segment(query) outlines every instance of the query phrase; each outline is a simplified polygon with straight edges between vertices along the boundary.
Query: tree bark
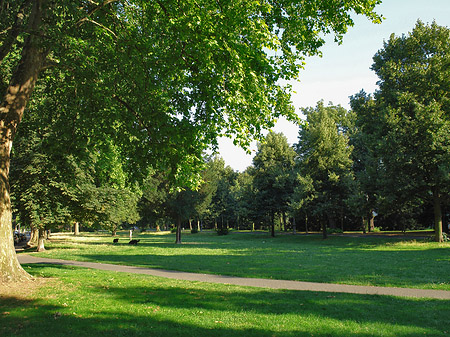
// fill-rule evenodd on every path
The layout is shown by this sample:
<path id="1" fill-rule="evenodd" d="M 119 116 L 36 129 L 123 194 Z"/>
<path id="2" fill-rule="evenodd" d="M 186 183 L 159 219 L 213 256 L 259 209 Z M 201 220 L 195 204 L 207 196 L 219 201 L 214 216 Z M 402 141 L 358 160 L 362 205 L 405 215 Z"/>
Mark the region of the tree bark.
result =
<path id="1" fill-rule="evenodd" d="M 75 222 L 74 225 L 74 235 L 77 236 L 80 234 L 79 226 L 79 222 Z"/>
<path id="2" fill-rule="evenodd" d="M 176 242 L 174 243 L 179 244 L 183 243 L 181 241 L 181 219 L 179 216 L 177 219 L 177 225 L 176 238 Z"/>
<path id="3" fill-rule="evenodd" d="M 293 227 L 293 233 L 295 236 L 296 232 L 296 223 L 295 216 L 293 216 L 293 221 L 292 219 Z"/>
<path id="4" fill-rule="evenodd" d="M 368 215 L 369 215 L 368 220 L 369 218 L 368 223 L 368 232 L 374 232 L 375 227 L 374 222 L 374 218 L 375 218 L 373 214 L 373 210 L 371 210 Z"/>
<path id="5" fill-rule="evenodd" d="M 322 228 L 323 239 L 327 239 L 328 236 L 327 229 L 326 221 L 323 221 Z"/>
<path id="6" fill-rule="evenodd" d="M 439 190 L 436 186 L 433 191 L 433 197 L 434 217 L 435 237 L 435 241 L 438 242 L 443 242 L 442 218 L 441 200 Z"/>
<path id="7" fill-rule="evenodd" d="M 39 228 L 39 233 L 37 249 L 36 250 L 37 252 L 41 252 L 45 251 L 45 232 L 46 232 L 44 228 Z"/>
<path id="8" fill-rule="evenodd" d="M 275 214 L 271 214 L 271 236 L 274 237 L 275 237 Z"/>
<path id="9" fill-rule="evenodd" d="M 5 95 L 0 106 L 0 227 L 0 276 L 3 280 L 12 281 L 17 281 L 32 278 L 23 269 L 18 262 L 13 243 L 12 220 L 9 179 L 10 159 L 10 155 L 12 144 L 17 128 L 21 121 L 26 107 L 29 101 L 37 80 L 38 75 L 44 64 L 46 56 L 45 52 L 42 48 L 42 41 L 40 34 L 44 0 L 36 0 L 33 3 L 29 19 L 28 28 L 32 33 L 25 39 L 22 51 L 21 59 L 18 66 L 13 73 Z"/>
<path id="10" fill-rule="evenodd" d="M 27 241 L 27 245 L 31 247 L 33 246 L 37 246 L 38 240 L 39 235 L 38 228 L 32 225 L 31 228 L 30 234 L 30 238 L 28 242 Z"/>

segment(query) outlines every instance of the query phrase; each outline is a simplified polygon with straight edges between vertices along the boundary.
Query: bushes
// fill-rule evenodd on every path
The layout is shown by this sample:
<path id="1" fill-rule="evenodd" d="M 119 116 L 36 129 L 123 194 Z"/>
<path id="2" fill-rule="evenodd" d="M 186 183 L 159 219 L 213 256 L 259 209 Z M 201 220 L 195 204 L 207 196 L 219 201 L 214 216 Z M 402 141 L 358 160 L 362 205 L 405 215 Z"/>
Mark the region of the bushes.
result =
<path id="1" fill-rule="evenodd" d="M 229 229 L 225 227 L 226 228 L 219 228 L 217 229 L 217 233 L 219 236 L 224 235 L 228 235 L 229 233 Z"/>

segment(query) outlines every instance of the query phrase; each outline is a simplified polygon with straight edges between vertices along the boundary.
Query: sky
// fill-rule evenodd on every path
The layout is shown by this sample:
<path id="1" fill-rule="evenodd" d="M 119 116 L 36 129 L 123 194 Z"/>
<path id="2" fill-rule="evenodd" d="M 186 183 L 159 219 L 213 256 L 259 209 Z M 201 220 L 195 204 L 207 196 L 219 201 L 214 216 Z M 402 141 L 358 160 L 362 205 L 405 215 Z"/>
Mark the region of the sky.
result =
<path id="1" fill-rule="evenodd" d="M 301 117 L 301 108 L 315 107 L 318 101 L 323 100 L 325 104 L 332 103 L 349 109 L 349 97 L 363 90 L 368 93 L 373 93 L 377 88 L 376 83 L 378 79 L 374 72 L 370 69 L 375 53 L 383 47 L 383 43 L 393 33 L 398 36 L 406 34 L 412 30 L 419 19 L 426 24 L 435 21 L 438 25 L 450 27 L 450 0 L 383 0 L 382 4 L 376 7 L 376 12 L 380 14 L 385 18 L 381 24 L 373 24 L 366 17 L 354 15 L 355 25 L 348 30 L 341 45 L 334 44 L 332 36 L 326 39 L 327 43 L 321 48 L 324 57 L 315 57 L 307 58 L 305 68 L 300 73 L 300 82 L 290 82 L 293 87 L 292 101 L 297 112 Z M 251 154 L 247 154 L 244 150 L 233 145 L 232 140 L 223 137 L 219 142 L 219 155 L 225 160 L 225 164 L 230 166 L 235 170 L 242 172 L 252 164 L 252 160 L 256 151 L 256 142 L 252 143 Z M 287 137 L 289 144 L 297 143 L 298 127 L 284 120 L 280 119 L 272 131 L 281 132 Z"/>

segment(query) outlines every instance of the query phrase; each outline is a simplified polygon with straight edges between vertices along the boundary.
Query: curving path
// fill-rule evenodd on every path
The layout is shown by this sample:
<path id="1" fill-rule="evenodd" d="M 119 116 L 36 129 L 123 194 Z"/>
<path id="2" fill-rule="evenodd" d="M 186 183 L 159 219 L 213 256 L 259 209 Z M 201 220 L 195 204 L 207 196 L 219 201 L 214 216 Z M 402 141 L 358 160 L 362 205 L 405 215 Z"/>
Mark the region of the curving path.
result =
<path id="1" fill-rule="evenodd" d="M 173 271 L 138 267 L 88 262 L 73 261 L 36 257 L 24 254 L 19 254 L 18 259 L 21 264 L 30 264 L 34 263 L 45 264 L 53 264 L 66 265 L 89 268 L 109 271 L 142 274 L 181 280 L 226 284 L 264 288 L 322 292 L 345 293 L 394 296 L 422 298 L 441 299 L 450 300 L 450 291 L 439 290 L 401 288 L 350 285 L 319 283 L 296 281 L 238 277 Z"/>

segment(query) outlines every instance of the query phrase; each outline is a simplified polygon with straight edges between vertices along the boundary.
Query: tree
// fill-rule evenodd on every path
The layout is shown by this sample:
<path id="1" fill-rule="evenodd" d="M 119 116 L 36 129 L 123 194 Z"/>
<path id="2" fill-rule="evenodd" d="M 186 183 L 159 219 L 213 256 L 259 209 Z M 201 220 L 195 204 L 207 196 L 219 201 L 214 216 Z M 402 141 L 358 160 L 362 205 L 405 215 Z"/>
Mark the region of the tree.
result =
<path id="1" fill-rule="evenodd" d="M 352 108 L 352 116 L 354 124 L 349 134 L 350 138 L 350 143 L 353 147 L 352 157 L 353 163 L 353 171 L 355 175 L 355 192 L 351 199 L 352 209 L 352 213 L 356 216 L 362 217 L 363 221 L 363 230 L 365 231 L 367 227 L 370 232 L 374 227 L 374 212 L 376 208 L 378 212 L 385 211 L 389 203 L 384 203 L 383 183 L 386 179 L 381 153 L 378 148 L 378 144 L 383 137 L 380 118 L 374 101 L 371 96 L 362 91 L 351 97 L 350 103 Z M 370 226 L 366 226 L 367 222 Z"/>
<path id="2" fill-rule="evenodd" d="M 253 164 L 255 168 L 253 183 L 256 190 L 258 209 L 269 217 L 271 226 L 271 235 L 275 237 L 275 225 L 274 221 L 276 213 L 283 216 L 287 210 L 290 197 L 293 191 L 293 183 L 292 179 L 296 153 L 288 143 L 287 138 L 281 133 L 270 132 L 266 137 L 265 142 L 258 144 L 258 151 L 253 160 Z"/>
<path id="3" fill-rule="evenodd" d="M 234 201 L 231 193 L 231 189 L 234 184 L 238 174 L 229 166 L 225 166 L 225 161 L 221 158 L 213 158 L 210 169 L 214 172 L 215 178 L 214 184 L 216 185 L 215 192 L 212 197 L 211 206 L 211 214 L 214 218 L 215 229 L 217 230 L 217 225 L 219 222 L 221 230 L 230 220 L 234 219 Z"/>
<path id="4" fill-rule="evenodd" d="M 204 1 L 116 1 L 23 0 L 2 0 L 1 41 L 0 62 L 13 65 L 6 77 L 5 93 L 0 104 L 0 173 L 2 177 L 0 187 L 0 269 L 2 279 L 18 279 L 28 276 L 20 267 L 14 255 L 11 225 L 11 211 L 8 180 L 12 142 L 38 81 L 52 66 L 62 69 L 62 76 L 76 85 L 72 88 L 62 87 L 62 91 L 74 88 L 74 99 L 67 107 L 78 112 L 78 118 L 86 128 L 106 129 L 114 129 L 120 136 L 120 144 L 135 155 L 129 157 L 130 167 L 139 173 L 138 167 L 152 163 L 167 169 L 179 186 L 193 183 L 193 171 L 202 161 L 201 154 L 220 134 L 233 135 L 238 143 L 244 145 L 263 128 L 271 127 L 278 116 L 283 115 L 295 119 L 289 100 L 289 87 L 281 87 L 279 80 L 295 79 L 304 55 L 315 55 L 324 41 L 321 34 L 333 31 L 339 41 L 352 23 L 349 11 L 366 15 L 375 22 L 380 20 L 373 10 L 380 0 L 357 0 L 325 3 L 319 0 L 300 5 L 296 2 L 242 1 L 225 3 Z"/>
<path id="5" fill-rule="evenodd" d="M 378 140 L 375 148 L 382 161 L 384 172 L 384 181 L 385 195 L 390 203 L 409 209 L 417 209 L 425 199 L 433 203 L 435 235 L 436 241 L 442 241 L 442 215 L 441 206 L 448 192 L 448 184 L 450 177 L 450 100 L 447 96 L 450 89 L 450 29 L 439 26 L 434 22 L 429 26 L 418 21 L 411 33 L 399 37 L 392 35 L 375 55 L 372 69 L 378 74 L 380 90 L 374 94 L 374 101 L 369 100 L 361 106 L 366 109 L 369 104 L 376 109 L 378 128 L 377 134 Z"/>
<path id="6" fill-rule="evenodd" d="M 300 176 L 301 192 L 308 200 L 308 204 L 312 204 L 313 214 L 320 219 L 323 232 L 323 238 L 327 238 L 327 222 L 330 227 L 335 228 L 337 218 L 342 217 L 345 206 L 345 200 L 350 196 L 353 177 L 351 169 L 352 164 L 351 157 L 352 148 L 349 144 L 348 136 L 345 131 L 345 124 L 346 113 L 345 109 L 339 106 L 325 106 L 320 101 L 315 108 L 309 108 L 302 110 L 306 117 L 306 122 L 300 126 L 299 135 L 299 142 L 295 145 Z"/>
<path id="7" fill-rule="evenodd" d="M 256 206 L 254 187 L 253 183 L 253 179 L 254 175 L 249 171 L 253 171 L 250 168 L 245 171 L 238 174 L 235 183 L 231 188 L 232 197 L 234 201 L 235 212 L 237 217 L 237 228 L 239 229 L 241 224 L 253 222 L 253 211 L 258 208 Z M 253 229 L 253 225 L 251 228 Z"/>

